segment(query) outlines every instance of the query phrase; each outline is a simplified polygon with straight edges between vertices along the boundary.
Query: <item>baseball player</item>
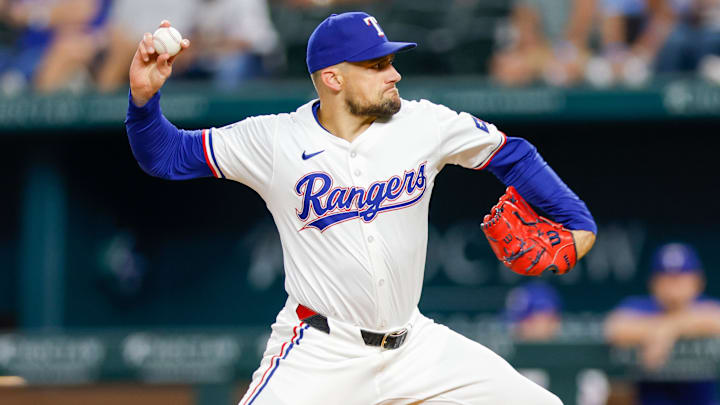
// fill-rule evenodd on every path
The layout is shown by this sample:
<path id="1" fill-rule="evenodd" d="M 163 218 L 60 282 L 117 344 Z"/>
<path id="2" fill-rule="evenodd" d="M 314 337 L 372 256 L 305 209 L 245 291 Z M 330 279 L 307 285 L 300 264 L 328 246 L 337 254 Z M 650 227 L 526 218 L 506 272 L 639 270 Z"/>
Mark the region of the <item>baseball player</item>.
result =
<path id="1" fill-rule="evenodd" d="M 649 284 L 650 296 L 632 296 L 625 299 L 610 313 L 605 325 L 605 332 L 610 343 L 622 347 L 637 347 L 641 363 L 647 370 L 656 371 L 664 367 L 677 340 L 682 339 L 720 337 L 720 300 L 703 294 L 705 283 L 703 267 L 698 254 L 692 246 L 682 243 L 668 243 L 659 247 L 653 254 Z M 717 380 L 658 381 L 650 379 L 641 379 L 636 383 L 638 403 L 642 405 L 719 405 Z"/>
<path id="2" fill-rule="evenodd" d="M 596 226 L 584 203 L 563 183 L 526 140 L 504 136 L 493 124 L 424 100 L 401 100 L 396 85 L 402 78 L 392 64 L 396 53 L 416 47 L 415 43 L 391 42 L 375 18 L 361 11 L 329 16 L 309 37 L 306 63 L 319 97 L 288 114 L 251 117 L 225 127 L 191 131 L 178 129 L 165 119 L 159 107 L 159 90 L 171 73 L 173 58 L 155 53 L 149 32 L 140 43 L 130 68 L 130 99 L 126 125 L 131 148 L 141 168 L 151 175 L 167 179 L 185 179 L 210 176 L 238 181 L 251 187 L 265 200 L 281 236 L 288 300 L 277 317 L 262 360 L 240 405 L 288 404 L 561 404 L 559 398 L 522 376 L 497 354 L 422 315 L 417 308 L 422 287 L 428 230 L 428 210 L 435 177 L 447 163 L 491 172 L 511 187 L 482 225 L 499 257 L 514 270 L 526 274 L 566 271 L 592 247 Z M 529 214 L 520 195 L 544 210 L 563 225 Z M 191 44 L 183 39 L 183 50 Z"/>

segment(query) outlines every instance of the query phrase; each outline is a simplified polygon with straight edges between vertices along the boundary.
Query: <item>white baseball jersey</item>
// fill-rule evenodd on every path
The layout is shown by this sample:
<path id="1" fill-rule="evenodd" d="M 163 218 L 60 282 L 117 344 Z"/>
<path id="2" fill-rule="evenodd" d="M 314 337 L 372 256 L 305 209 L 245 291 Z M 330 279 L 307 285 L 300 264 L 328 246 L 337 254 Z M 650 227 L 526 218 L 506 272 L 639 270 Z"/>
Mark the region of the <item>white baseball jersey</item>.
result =
<path id="1" fill-rule="evenodd" d="M 332 135 L 319 124 L 313 111 L 314 100 L 287 114 L 252 117 L 228 126 L 204 131 L 204 143 L 207 162 L 217 177 L 232 179 L 250 186 L 262 196 L 274 218 L 282 244 L 286 276 L 285 287 L 290 297 L 321 314 L 371 330 L 386 331 L 401 327 L 408 322 L 419 301 L 424 273 L 428 230 L 428 210 L 435 177 L 446 163 L 456 164 L 469 168 L 484 168 L 505 142 L 505 136 L 493 126 L 466 113 L 458 113 L 425 100 L 417 101 L 403 100 L 401 111 L 388 119 L 378 119 L 364 132 L 351 142 Z"/>

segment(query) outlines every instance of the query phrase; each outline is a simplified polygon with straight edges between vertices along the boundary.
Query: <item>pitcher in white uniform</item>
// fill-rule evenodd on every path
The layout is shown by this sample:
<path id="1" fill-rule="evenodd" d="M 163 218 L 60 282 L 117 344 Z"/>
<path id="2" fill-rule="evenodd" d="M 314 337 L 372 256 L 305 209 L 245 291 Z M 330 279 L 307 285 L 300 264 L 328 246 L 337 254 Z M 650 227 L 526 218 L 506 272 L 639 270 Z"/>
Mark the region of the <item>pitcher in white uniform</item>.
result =
<path id="1" fill-rule="evenodd" d="M 435 178 L 447 163 L 478 170 L 488 169 L 507 185 L 515 185 L 528 199 L 573 231 L 579 258 L 591 248 L 597 227 L 585 205 L 556 175 L 526 140 L 504 136 L 495 126 L 466 113 L 459 113 L 425 100 L 411 101 L 401 99 L 396 86 L 401 77 L 392 64 L 395 53 L 415 47 L 416 43 L 390 42 L 375 18 L 365 13 L 355 12 L 329 16 L 313 32 L 308 42 L 307 65 L 319 97 L 291 113 L 253 117 L 219 129 L 179 130 L 166 120 L 159 109 L 159 90 L 170 75 L 173 58 L 155 53 L 148 33 L 140 43 L 130 69 L 131 92 L 126 125 L 133 154 L 148 174 L 172 180 L 211 176 L 235 180 L 251 187 L 264 199 L 278 229 L 282 245 L 288 300 L 275 321 L 263 358 L 240 405 L 313 404 L 483 404 L 492 405 L 561 404 L 556 396 L 525 378 L 495 353 L 422 315 L 417 307 L 421 295 L 427 245 L 429 204 Z"/>

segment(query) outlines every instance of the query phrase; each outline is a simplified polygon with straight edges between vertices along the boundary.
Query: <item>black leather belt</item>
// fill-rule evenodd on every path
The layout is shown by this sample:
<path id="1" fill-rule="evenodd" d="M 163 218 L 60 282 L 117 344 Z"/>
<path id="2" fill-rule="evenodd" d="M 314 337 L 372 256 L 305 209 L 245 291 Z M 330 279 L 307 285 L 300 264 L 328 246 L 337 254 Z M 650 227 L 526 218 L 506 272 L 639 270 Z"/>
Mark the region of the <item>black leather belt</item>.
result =
<path id="1" fill-rule="evenodd" d="M 378 346 L 384 349 L 398 349 L 405 341 L 409 330 L 405 329 L 391 332 L 385 334 L 373 332 L 361 329 L 361 335 L 366 345 L 374 346 Z M 327 318 L 324 316 L 302 305 L 298 305 L 296 311 L 298 318 L 313 327 L 329 334 L 330 330 Z"/>

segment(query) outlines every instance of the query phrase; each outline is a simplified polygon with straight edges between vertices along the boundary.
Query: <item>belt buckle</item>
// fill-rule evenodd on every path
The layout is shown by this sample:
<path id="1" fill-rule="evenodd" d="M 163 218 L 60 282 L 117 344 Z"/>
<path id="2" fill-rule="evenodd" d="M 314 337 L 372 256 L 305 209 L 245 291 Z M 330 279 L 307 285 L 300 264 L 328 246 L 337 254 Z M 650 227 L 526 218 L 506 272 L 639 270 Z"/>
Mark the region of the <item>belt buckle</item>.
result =
<path id="1" fill-rule="evenodd" d="M 392 347 L 390 348 L 386 347 L 386 343 L 388 342 L 388 338 L 400 338 L 404 337 L 407 333 L 408 332 L 407 328 L 404 328 L 404 329 L 387 333 L 384 335 L 382 340 L 380 346 L 383 349 L 394 349 L 400 346 Z"/>

